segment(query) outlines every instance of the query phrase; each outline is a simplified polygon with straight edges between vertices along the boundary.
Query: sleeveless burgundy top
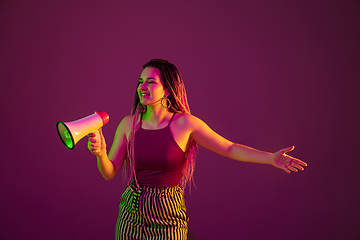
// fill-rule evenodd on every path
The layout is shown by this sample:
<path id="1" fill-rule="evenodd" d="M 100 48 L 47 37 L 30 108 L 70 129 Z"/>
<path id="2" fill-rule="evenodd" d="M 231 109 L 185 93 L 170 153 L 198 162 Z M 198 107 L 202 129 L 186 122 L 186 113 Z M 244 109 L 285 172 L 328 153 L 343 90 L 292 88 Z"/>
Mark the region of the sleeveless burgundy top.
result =
<path id="1" fill-rule="evenodd" d="M 135 135 L 134 151 L 135 155 L 135 171 L 137 179 L 140 185 L 151 187 L 170 187 L 178 185 L 183 175 L 182 171 L 185 163 L 185 154 L 175 141 L 169 127 L 175 114 L 173 114 L 169 123 L 165 128 L 153 130 L 142 129 L 142 118 L 140 121 L 140 126 Z"/>

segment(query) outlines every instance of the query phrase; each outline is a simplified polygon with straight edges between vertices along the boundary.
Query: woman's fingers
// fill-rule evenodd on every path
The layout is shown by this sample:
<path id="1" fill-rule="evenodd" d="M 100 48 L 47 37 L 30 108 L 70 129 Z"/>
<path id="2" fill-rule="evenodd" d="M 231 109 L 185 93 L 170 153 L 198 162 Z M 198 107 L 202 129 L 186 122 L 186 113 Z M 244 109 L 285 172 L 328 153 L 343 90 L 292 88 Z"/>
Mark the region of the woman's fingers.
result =
<path id="1" fill-rule="evenodd" d="M 294 171 L 294 172 L 298 172 L 298 168 L 297 170 L 296 168 L 292 166 L 288 166 L 288 169 Z"/>
<path id="2" fill-rule="evenodd" d="M 90 133 L 86 135 L 89 137 L 96 137 L 96 134 L 94 133 Z"/>
<path id="3" fill-rule="evenodd" d="M 100 152 L 101 148 L 101 145 L 99 141 L 96 137 L 96 133 L 90 133 L 86 136 L 90 137 L 88 139 L 88 149 L 93 153 L 95 153 Z"/>
<path id="4" fill-rule="evenodd" d="M 292 166 L 298 169 L 303 171 L 305 169 L 303 167 L 295 163 L 293 163 Z"/>
<path id="5" fill-rule="evenodd" d="M 282 168 L 285 172 L 290 173 L 290 170 L 285 167 L 283 168 Z"/>
<path id="6" fill-rule="evenodd" d="M 282 155 L 286 154 L 286 153 L 291 151 L 296 147 L 294 146 L 290 146 L 292 147 L 285 148 L 281 150 L 280 150 Z"/>
<path id="7" fill-rule="evenodd" d="M 281 168 L 288 173 L 292 172 L 290 171 L 298 172 L 298 168 L 297 170 L 296 168 L 292 166 L 289 166 Z"/>
<path id="8" fill-rule="evenodd" d="M 303 166 L 307 166 L 308 165 L 304 162 L 300 160 L 296 159 L 295 161 L 298 165 L 299 164 Z"/>
<path id="9" fill-rule="evenodd" d="M 282 149 L 275 153 L 274 152 L 275 159 L 274 157 L 274 162 L 275 166 L 282 169 L 288 173 L 292 172 L 290 171 L 297 172 L 300 170 L 303 171 L 305 166 L 307 166 L 308 165 L 304 162 L 300 160 L 290 156 L 285 153 L 292 151 L 295 147 L 293 146 L 290 147 Z"/>
<path id="10" fill-rule="evenodd" d="M 96 143 L 90 143 L 90 146 L 94 148 L 99 148 L 100 146 L 100 144 Z"/>
<path id="11" fill-rule="evenodd" d="M 291 170 L 291 171 L 298 172 L 298 170 L 299 170 L 303 171 L 304 169 L 303 167 L 296 163 L 294 162 L 296 161 L 291 161 L 290 165 L 286 166 L 285 165 L 285 169 Z M 305 166 L 307 166 L 305 162 L 304 165 Z M 290 171 L 287 171 L 288 172 L 290 173 Z"/>

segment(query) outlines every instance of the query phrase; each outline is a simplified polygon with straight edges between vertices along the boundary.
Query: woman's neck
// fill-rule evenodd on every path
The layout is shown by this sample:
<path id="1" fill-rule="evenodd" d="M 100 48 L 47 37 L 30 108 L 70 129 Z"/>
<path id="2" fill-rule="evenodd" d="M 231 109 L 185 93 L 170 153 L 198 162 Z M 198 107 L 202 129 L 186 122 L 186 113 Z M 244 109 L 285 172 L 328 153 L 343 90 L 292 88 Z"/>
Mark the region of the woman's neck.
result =
<path id="1" fill-rule="evenodd" d="M 160 108 L 158 107 L 153 107 L 147 106 L 147 110 L 146 111 L 143 115 L 143 117 L 142 119 L 144 120 L 150 125 L 154 127 L 156 127 L 160 125 L 163 121 L 171 116 L 171 114 L 167 109 L 160 106 Z"/>

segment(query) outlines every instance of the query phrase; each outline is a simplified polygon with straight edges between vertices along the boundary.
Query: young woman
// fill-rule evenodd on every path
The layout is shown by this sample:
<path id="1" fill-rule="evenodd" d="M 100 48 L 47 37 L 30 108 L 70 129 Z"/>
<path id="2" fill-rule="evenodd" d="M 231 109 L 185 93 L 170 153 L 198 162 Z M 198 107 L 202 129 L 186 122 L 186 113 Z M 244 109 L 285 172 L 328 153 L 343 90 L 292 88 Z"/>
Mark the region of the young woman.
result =
<path id="1" fill-rule="evenodd" d="M 119 215 L 116 227 L 116 239 L 187 239 L 187 218 L 183 195 L 183 189 L 192 179 L 197 146 L 200 145 L 223 156 L 236 160 L 257 163 L 270 164 L 287 172 L 293 171 L 304 170 L 305 163 L 286 154 L 287 152 L 292 151 L 294 147 L 286 148 L 274 153 L 261 151 L 229 141 L 215 132 L 202 120 L 190 114 L 184 84 L 180 74 L 176 67 L 167 61 L 159 59 L 153 59 L 144 65 L 137 87 L 131 115 L 125 117 L 118 126 L 110 152 L 107 154 L 105 139 L 100 128 L 100 141 L 96 141 L 94 133 L 89 135 L 88 149 L 97 157 L 98 169 L 106 180 L 114 178 L 122 167 L 127 174 L 129 183 L 120 200 Z"/>

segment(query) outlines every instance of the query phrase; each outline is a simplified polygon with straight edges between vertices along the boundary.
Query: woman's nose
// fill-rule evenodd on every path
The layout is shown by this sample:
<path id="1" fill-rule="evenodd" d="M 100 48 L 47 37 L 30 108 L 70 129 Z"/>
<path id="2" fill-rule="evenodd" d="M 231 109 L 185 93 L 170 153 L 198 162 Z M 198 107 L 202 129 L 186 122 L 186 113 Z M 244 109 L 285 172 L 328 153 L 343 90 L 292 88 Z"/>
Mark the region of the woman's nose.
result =
<path id="1" fill-rule="evenodd" d="M 146 84 L 144 83 L 140 83 L 138 87 L 138 90 L 141 91 L 146 90 Z"/>
<path id="2" fill-rule="evenodd" d="M 139 86 L 139 87 L 141 90 L 146 89 L 147 85 L 146 87 L 146 83 L 141 83 Z"/>

